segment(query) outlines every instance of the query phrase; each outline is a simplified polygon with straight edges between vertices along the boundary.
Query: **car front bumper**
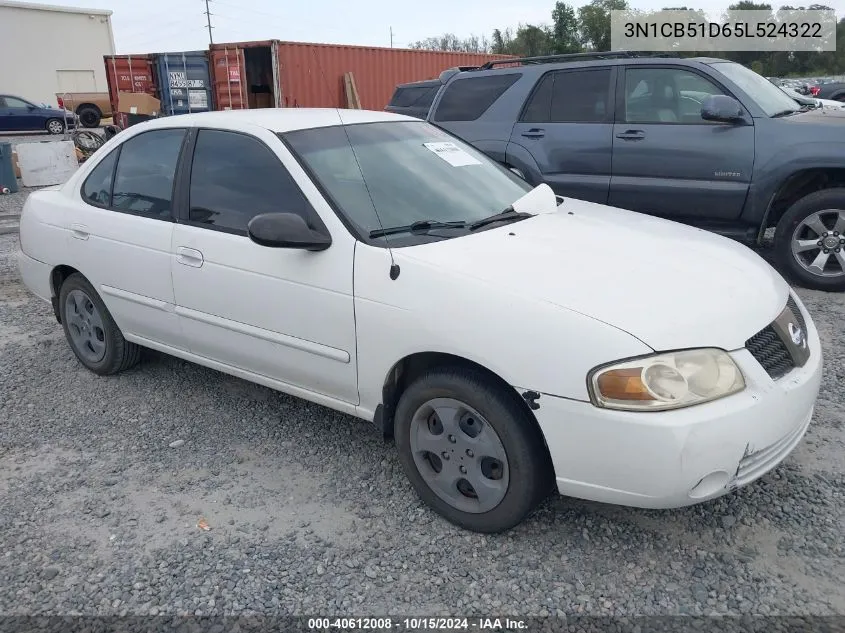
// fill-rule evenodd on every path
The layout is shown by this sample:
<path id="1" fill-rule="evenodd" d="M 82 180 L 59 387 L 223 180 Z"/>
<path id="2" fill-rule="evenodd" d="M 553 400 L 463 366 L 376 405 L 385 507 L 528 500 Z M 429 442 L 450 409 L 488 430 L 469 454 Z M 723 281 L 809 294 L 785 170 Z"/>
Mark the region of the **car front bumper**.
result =
<path id="1" fill-rule="evenodd" d="M 746 390 L 706 404 L 666 412 L 625 412 L 600 408 L 588 403 L 543 394 L 536 402 L 540 406 L 534 412 L 543 432 L 552 458 L 559 492 L 568 496 L 628 506 L 650 508 L 672 508 L 690 505 L 720 496 L 759 478 L 783 461 L 800 441 L 809 425 L 820 386 L 822 369 L 822 352 L 817 330 L 808 318 L 807 325 L 811 355 L 806 364 L 774 382 L 746 349 L 730 353 L 746 378 Z"/>

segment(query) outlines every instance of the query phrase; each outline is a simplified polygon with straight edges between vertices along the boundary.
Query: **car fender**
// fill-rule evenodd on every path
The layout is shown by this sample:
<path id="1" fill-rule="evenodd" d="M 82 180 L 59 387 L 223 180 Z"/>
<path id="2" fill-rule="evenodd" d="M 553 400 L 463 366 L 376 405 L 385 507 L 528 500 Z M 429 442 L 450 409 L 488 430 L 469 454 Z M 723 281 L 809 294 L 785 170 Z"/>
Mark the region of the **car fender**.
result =
<path id="1" fill-rule="evenodd" d="M 588 401 L 587 374 L 594 367 L 614 360 L 651 353 L 652 349 L 629 333 L 590 317 L 547 302 L 508 292 L 468 275 L 430 265 L 413 258 L 413 247 L 389 250 L 358 243 L 356 250 L 354 273 L 356 327 L 360 405 L 363 413 L 373 413 L 381 402 L 383 385 L 397 362 L 415 353 L 436 352 L 457 356 L 478 364 L 497 375 L 509 384 L 541 393 Z M 392 261 L 400 268 L 395 280 L 388 273 Z"/>
<path id="2" fill-rule="evenodd" d="M 823 142 L 815 141 L 791 145 L 787 151 L 759 152 L 756 157 L 769 156 L 768 160 L 755 165 L 755 176 L 750 187 L 748 199 L 742 218 L 750 223 L 759 224 L 761 234 L 765 230 L 774 200 L 783 185 L 796 173 L 810 169 L 842 169 L 842 160 L 843 144 L 838 142 Z"/>

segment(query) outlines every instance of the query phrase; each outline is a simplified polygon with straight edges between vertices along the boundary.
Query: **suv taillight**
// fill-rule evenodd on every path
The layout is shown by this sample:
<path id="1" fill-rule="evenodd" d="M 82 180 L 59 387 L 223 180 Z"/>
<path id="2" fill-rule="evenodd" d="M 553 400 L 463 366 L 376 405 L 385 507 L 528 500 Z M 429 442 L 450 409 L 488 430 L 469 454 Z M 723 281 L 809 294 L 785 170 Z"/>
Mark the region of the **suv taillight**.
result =
<path id="1" fill-rule="evenodd" d="M 57 97 L 57 99 L 58 105 L 60 109 L 64 109 L 64 102 L 62 98 L 61 97 Z"/>
<path id="2" fill-rule="evenodd" d="M 820 87 L 818 86 L 813 86 L 811 87 L 810 88 L 810 92 L 812 96 L 816 96 L 818 95 L 820 91 Z"/>

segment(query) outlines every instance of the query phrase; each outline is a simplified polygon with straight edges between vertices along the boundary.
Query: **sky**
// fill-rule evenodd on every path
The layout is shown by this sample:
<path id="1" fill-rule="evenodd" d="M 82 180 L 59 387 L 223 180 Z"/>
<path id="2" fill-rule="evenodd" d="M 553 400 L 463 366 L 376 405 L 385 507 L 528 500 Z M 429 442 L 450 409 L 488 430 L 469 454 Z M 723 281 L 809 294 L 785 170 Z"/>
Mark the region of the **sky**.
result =
<path id="1" fill-rule="evenodd" d="M 554 0 L 427 0 L 404 5 L 397 0 L 322 0 L 303 3 L 279 0 L 209 0 L 214 42 L 226 42 L 275 39 L 281 40 L 390 47 L 392 27 L 394 47 L 406 47 L 412 42 L 449 32 L 462 38 L 472 35 L 490 35 L 495 28 L 514 28 L 521 23 L 550 23 Z M 209 44 L 204 0 L 50 0 L 38 3 L 111 10 L 117 54 L 169 52 L 205 49 Z M 629 3 L 637 9 L 657 9 L 677 3 L 664 0 L 636 0 Z M 682 4 L 709 11 L 721 11 L 729 2 L 690 3 L 685 0 Z M 829 0 L 825 4 L 834 7 L 841 16 L 845 8 L 845 0 Z M 570 2 L 577 8 L 586 2 Z"/>

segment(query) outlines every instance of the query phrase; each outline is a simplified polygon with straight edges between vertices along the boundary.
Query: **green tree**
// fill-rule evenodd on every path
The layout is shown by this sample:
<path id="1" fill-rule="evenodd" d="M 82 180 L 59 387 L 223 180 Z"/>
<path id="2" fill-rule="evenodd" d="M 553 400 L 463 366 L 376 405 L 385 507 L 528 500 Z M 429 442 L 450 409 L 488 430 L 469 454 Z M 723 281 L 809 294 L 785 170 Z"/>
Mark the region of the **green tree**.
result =
<path id="1" fill-rule="evenodd" d="M 552 13 L 553 26 L 552 27 L 553 49 L 555 53 L 561 54 L 581 52 L 582 48 L 579 35 L 579 25 L 574 8 L 562 1 L 558 0 Z"/>
<path id="2" fill-rule="evenodd" d="M 594 51 L 610 51 L 611 27 L 610 11 L 615 10 L 630 10 L 627 0 L 592 0 L 590 3 L 578 9 L 581 36 L 584 44 Z"/>
<path id="3" fill-rule="evenodd" d="M 486 36 L 478 36 L 472 35 L 468 38 L 462 39 L 451 33 L 447 33 L 440 36 L 427 38 L 410 44 L 409 48 L 421 50 L 429 50 L 453 52 L 486 53 L 493 52 L 491 43 Z"/>

